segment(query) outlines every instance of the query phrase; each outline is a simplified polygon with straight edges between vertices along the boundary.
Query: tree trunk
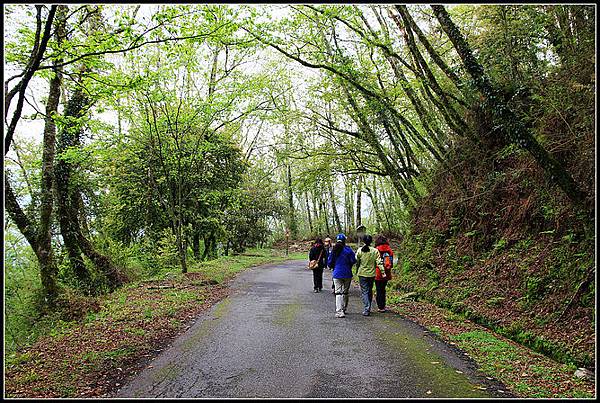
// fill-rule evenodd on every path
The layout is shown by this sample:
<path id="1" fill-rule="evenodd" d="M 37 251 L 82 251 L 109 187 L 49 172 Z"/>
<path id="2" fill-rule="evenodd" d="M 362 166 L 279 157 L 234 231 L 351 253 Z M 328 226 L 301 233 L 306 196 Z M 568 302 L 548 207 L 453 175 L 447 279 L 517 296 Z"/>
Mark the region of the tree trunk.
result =
<path id="1" fill-rule="evenodd" d="M 320 234 L 322 231 L 322 219 L 323 213 L 322 215 L 322 210 L 319 209 L 319 205 L 318 205 L 315 192 L 313 192 L 312 195 L 311 199 L 314 216 L 314 221 L 315 229 L 316 233 Z"/>
<path id="2" fill-rule="evenodd" d="M 82 257 L 83 252 L 107 278 L 110 286 L 117 286 L 125 280 L 107 257 L 97 252 L 90 242 L 83 234 L 79 220 L 79 208 L 81 195 L 77 186 L 72 182 L 73 164 L 60 157 L 55 164 L 55 178 L 57 194 L 57 210 L 62 237 L 73 269 L 76 275 L 81 280 L 86 282 L 89 278 L 89 274 Z M 65 109 L 65 117 L 76 118 L 73 122 L 64 126 L 60 131 L 57 146 L 57 152 L 59 156 L 71 147 L 80 147 L 81 124 L 77 122 L 85 113 L 91 102 L 79 86 L 71 95 Z"/>
<path id="3" fill-rule="evenodd" d="M 424 46 L 433 60 L 453 83 L 458 90 L 462 92 L 462 83 L 458 76 L 453 72 L 441 57 L 440 57 L 414 20 L 408 11 L 406 5 L 394 5 L 404 20 L 408 25 L 417 35 L 420 41 Z"/>
<path id="4" fill-rule="evenodd" d="M 415 70 L 419 75 L 421 80 L 439 96 L 439 101 L 432 96 L 431 99 L 437 105 L 439 110 L 448 122 L 453 122 L 460 131 L 464 133 L 468 130 L 466 122 L 456 110 L 448 98 L 449 97 L 466 106 L 465 102 L 458 99 L 451 94 L 446 93 L 441 87 L 418 48 L 412 31 L 407 21 L 402 25 L 398 16 L 393 14 L 390 8 L 389 14 L 403 34 L 406 43 L 413 57 L 415 65 Z"/>
<path id="5" fill-rule="evenodd" d="M 331 182 L 327 183 L 331 201 L 332 211 L 337 231 L 340 233 L 342 232 L 342 228 L 339 216 L 337 210 L 335 199 L 335 196 Z"/>
<path id="6" fill-rule="evenodd" d="M 289 221 L 289 227 L 292 238 L 295 239 L 297 238 L 297 226 L 293 198 L 292 182 L 291 171 L 291 167 L 288 163 L 287 168 L 287 187 L 288 197 L 289 213 L 288 217 Z"/>
<path id="7" fill-rule="evenodd" d="M 347 222 L 346 235 L 353 233 L 354 227 L 355 229 L 354 201 L 353 188 L 352 183 L 348 178 L 345 181 L 346 211 Z"/>
<path id="8" fill-rule="evenodd" d="M 384 200 L 383 206 L 392 206 L 393 204 L 387 190 L 387 186 L 384 186 L 383 180 L 381 178 L 379 181 L 379 186 L 373 185 L 374 189 L 381 189 L 378 193 Z M 383 214 L 387 225 L 387 229 L 390 230 L 392 229 L 392 221 L 390 221 L 388 209 L 384 207 Z M 375 177 L 374 180 L 375 183 Z"/>
<path id="9" fill-rule="evenodd" d="M 208 259 L 210 251 L 210 237 L 206 236 L 202 238 L 204 239 L 203 240 L 204 248 L 203 253 L 201 259 L 203 261 Z"/>
<path id="10" fill-rule="evenodd" d="M 358 227 L 362 225 L 362 177 L 359 176 L 358 179 L 357 183 L 356 200 L 356 227 Z"/>
<path id="11" fill-rule="evenodd" d="M 211 232 L 205 240 L 205 248 L 206 258 L 210 260 L 216 257 L 216 239 L 214 234 L 212 233 Z"/>
<path id="12" fill-rule="evenodd" d="M 80 233 L 78 239 L 82 252 L 91 260 L 95 267 L 99 269 L 107 278 L 110 287 L 113 289 L 122 285 L 128 280 L 121 272 L 117 270 L 108 257 L 98 252 L 87 238 Z"/>
<path id="13" fill-rule="evenodd" d="M 378 138 L 369 125 L 368 121 L 363 114 L 356 101 L 352 96 L 346 86 L 342 84 L 346 97 L 354 112 L 351 116 L 361 130 L 362 135 L 361 139 L 371 146 L 374 150 L 385 169 L 398 193 L 402 199 L 405 205 L 409 205 L 410 202 L 404 186 L 402 184 L 402 179 L 399 174 L 397 169 L 394 168 L 388 157 L 387 153 L 383 150 Z"/>
<path id="14" fill-rule="evenodd" d="M 208 92 L 208 98 L 211 98 L 213 93 L 214 93 L 216 82 L 216 76 L 218 64 L 218 56 L 220 52 L 220 48 L 216 48 L 214 51 L 210 77 L 209 81 Z"/>
<path id="15" fill-rule="evenodd" d="M 53 206 L 54 170 L 54 161 L 56 149 L 56 125 L 53 117 L 57 113 L 60 100 L 60 92 L 62 81 L 62 76 L 59 68 L 53 70 L 54 75 L 50 81 L 50 87 L 46 107 L 46 114 L 43 138 L 42 175 L 40 201 L 40 223 L 36 256 L 38 256 L 42 284 L 49 301 L 53 301 L 58 293 L 56 281 L 58 270 L 53 256 L 51 228 Z M 65 28 L 67 7 L 62 5 L 57 7 L 55 36 L 59 47 L 66 36 Z M 55 64 L 61 63 L 58 59 Z"/>
<path id="16" fill-rule="evenodd" d="M 77 147 L 81 144 L 79 139 L 81 128 L 72 123 L 63 127 L 60 131 L 57 146 L 58 159 L 55 166 L 57 198 L 57 213 L 64 245 L 72 268 L 77 278 L 81 281 L 86 282 L 90 276 L 83 260 L 77 234 L 80 232 L 78 220 L 79 216 L 78 208 L 79 200 L 79 192 L 72 180 L 72 164 L 66 160 L 59 157 L 71 147 Z M 77 88 L 71 95 L 66 105 L 64 116 L 79 119 L 83 116 L 85 108 L 89 101 L 81 89 Z"/>
<path id="17" fill-rule="evenodd" d="M 309 227 L 309 233 L 311 237 L 313 234 L 313 225 L 312 221 L 311 214 L 308 197 L 308 192 L 305 192 L 305 198 L 307 214 L 308 221 Z"/>
<path id="18" fill-rule="evenodd" d="M 185 245 L 185 240 L 184 240 L 182 224 L 180 220 L 175 223 L 176 235 L 176 240 L 181 267 L 183 273 L 187 273 L 188 270 L 187 265 L 187 255 Z"/>
<path id="19" fill-rule="evenodd" d="M 322 197 L 319 204 L 322 214 L 323 220 L 324 218 L 325 228 L 326 234 L 330 234 L 330 230 L 331 230 L 329 223 L 329 219 L 325 202 Z"/>
<path id="20" fill-rule="evenodd" d="M 200 239 L 200 235 L 198 230 L 194 230 L 192 242 L 192 247 L 194 256 L 196 259 L 200 259 L 200 244 L 199 246 Z"/>
<path id="21" fill-rule="evenodd" d="M 43 136 L 42 174 L 40 190 L 40 221 L 37 229 L 22 210 L 10 185 L 7 174 L 5 177 L 5 204 L 6 210 L 33 249 L 40 266 L 40 276 L 46 299 L 49 304 L 53 305 L 58 293 L 56 278 L 58 271 L 54 258 L 51 240 L 51 224 L 53 205 L 53 192 L 54 178 L 53 163 L 55 154 L 56 128 L 54 116 L 57 112 L 60 99 L 60 90 L 62 79 L 59 69 L 54 68 L 50 84 L 46 108 L 46 115 Z M 65 34 L 66 6 L 53 6 L 52 15 L 56 12 L 55 25 L 56 42 L 60 45 Z M 31 63 L 28 68 L 32 67 L 36 63 L 33 58 L 42 59 L 49 36 L 53 17 L 49 16 L 41 47 L 33 50 Z M 5 113 L 8 111 L 11 95 L 7 94 L 6 98 Z M 23 79 L 20 84 L 24 92 L 28 80 Z M 54 65 L 59 64 L 60 60 L 54 60 Z M 5 153 L 9 150 L 6 146 Z"/>
<path id="22" fill-rule="evenodd" d="M 521 85 L 523 80 L 518 68 L 518 64 L 519 60 L 515 57 L 513 47 L 513 38 L 510 34 L 509 25 L 508 19 L 510 18 L 509 14 L 510 10 L 509 6 L 500 6 L 499 8 L 502 24 L 504 46 L 507 57 L 510 61 L 510 76 L 509 78 L 510 82 Z"/>

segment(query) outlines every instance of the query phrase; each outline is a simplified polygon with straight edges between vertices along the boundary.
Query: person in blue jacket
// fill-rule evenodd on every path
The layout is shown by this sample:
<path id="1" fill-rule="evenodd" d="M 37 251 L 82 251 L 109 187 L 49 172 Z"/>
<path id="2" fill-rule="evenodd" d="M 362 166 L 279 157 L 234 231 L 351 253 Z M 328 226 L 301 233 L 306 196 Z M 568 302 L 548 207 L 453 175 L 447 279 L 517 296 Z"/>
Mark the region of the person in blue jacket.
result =
<path id="1" fill-rule="evenodd" d="M 345 317 L 349 297 L 348 296 L 350 286 L 353 275 L 352 271 L 352 267 L 356 262 L 356 257 L 354 252 L 350 247 L 346 245 L 346 237 L 342 232 L 336 236 L 336 243 L 332 250 L 327 262 L 328 267 L 333 268 L 332 275 L 335 287 L 336 303 L 336 317 L 341 318 Z"/>

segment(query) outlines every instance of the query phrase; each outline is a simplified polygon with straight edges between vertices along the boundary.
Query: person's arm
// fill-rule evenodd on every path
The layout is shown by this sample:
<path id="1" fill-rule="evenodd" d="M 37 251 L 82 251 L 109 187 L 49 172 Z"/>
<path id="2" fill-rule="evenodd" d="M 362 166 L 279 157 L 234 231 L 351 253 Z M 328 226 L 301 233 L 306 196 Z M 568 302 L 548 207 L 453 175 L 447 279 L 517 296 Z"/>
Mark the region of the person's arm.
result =
<path id="1" fill-rule="evenodd" d="M 349 253 L 349 258 L 348 260 L 351 266 L 350 267 L 352 274 L 353 272 L 353 277 L 358 275 L 358 271 L 361 259 L 362 252 L 361 254 L 360 249 L 356 249 L 358 250 L 356 252 L 352 251 L 354 253 Z"/>
<path id="2" fill-rule="evenodd" d="M 348 254 L 350 255 L 350 261 L 351 265 L 357 264 L 357 262 L 356 255 L 353 253 Z M 358 251 L 357 252 L 358 254 Z"/>

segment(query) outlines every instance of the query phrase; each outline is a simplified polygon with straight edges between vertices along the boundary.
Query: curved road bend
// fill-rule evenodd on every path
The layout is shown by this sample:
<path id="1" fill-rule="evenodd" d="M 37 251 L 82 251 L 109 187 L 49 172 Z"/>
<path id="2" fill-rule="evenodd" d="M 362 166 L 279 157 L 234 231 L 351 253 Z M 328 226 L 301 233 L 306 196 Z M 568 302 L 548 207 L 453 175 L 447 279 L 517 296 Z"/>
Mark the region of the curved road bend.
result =
<path id="1" fill-rule="evenodd" d="M 331 289 L 331 271 L 324 272 L 324 289 L 322 293 L 312 293 L 312 274 L 305 267 L 306 261 L 289 261 L 284 263 L 255 267 L 239 275 L 231 284 L 232 294 L 199 317 L 197 321 L 149 366 L 118 391 L 116 397 L 151 398 L 215 398 L 270 397 L 274 398 L 311 397 L 333 398 L 340 397 L 389 398 L 423 397 L 427 398 L 508 396 L 493 391 L 502 386 L 477 375 L 473 365 L 463 356 L 416 324 L 391 313 L 373 313 L 368 317 L 363 317 L 359 289 L 353 285 L 346 318 L 334 318 L 335 302 Z"/>

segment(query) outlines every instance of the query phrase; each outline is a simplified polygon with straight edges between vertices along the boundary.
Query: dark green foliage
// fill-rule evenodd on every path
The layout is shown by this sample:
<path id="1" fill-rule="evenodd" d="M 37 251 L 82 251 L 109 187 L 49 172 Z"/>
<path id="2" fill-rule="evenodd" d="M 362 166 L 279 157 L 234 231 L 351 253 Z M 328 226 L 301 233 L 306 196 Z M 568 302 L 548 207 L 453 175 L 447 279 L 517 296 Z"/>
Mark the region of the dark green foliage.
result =
<path id="1" fill-rule="evenodd" d="M 221 227 L 224 213 L 235 201 L 245 167 L 239 149 L 226 139 L 215 133 L 205 134 L 197 133 L 186 138 L 180 145 L 180 156 L 176 160 L 177 153 L 168 147 L 176 147 L 173 139 L 162 140 L 171 143 L 162 150 L 150 148 L 144 145 L 146 141 L 145 136 L 138 137 L 139 144 L 129 142 L 117 151 L 121 161 L 115 164 L 116 169 L 112 179 L 111 203 L 120 207 L 108 222 L 114 223 L 106 229 L 117 239 L 127 244 L 140 241 L 146 237 L 157 242 L 165 229 L 172 228 L 173 211 L 169 210 L 168 198 L 174 201 L 173 207 L 181 211 L 183 222 L 187 225 L 190 236 L 196 231 L 205 236 L 209 234 L 221 235 L 223 231 Z M 179 170 L 182 197 L 180 205 L 172 187 L 179 164 L 185 164 L 185 168 Z M 161 162 L 162 155 L 172 160 Z"/>
<path id="2" fill-rule="evenodd" d="M 226 235 L 224 239 L 228 247 L 230 244 L 234 252 L 243 252 L 247 246 L 262 246 L 266 245 L 272 231 L 269 224 L 269 220 L 280 218 L 284 203 L 277 198 L 276 192 L 273 186 L 260 186 L 260 184 L 253 182 L 249 177 L 248 181 L 242 189 L 239 189 L 231 206 L 225 210 L 223 218 Z"/>

